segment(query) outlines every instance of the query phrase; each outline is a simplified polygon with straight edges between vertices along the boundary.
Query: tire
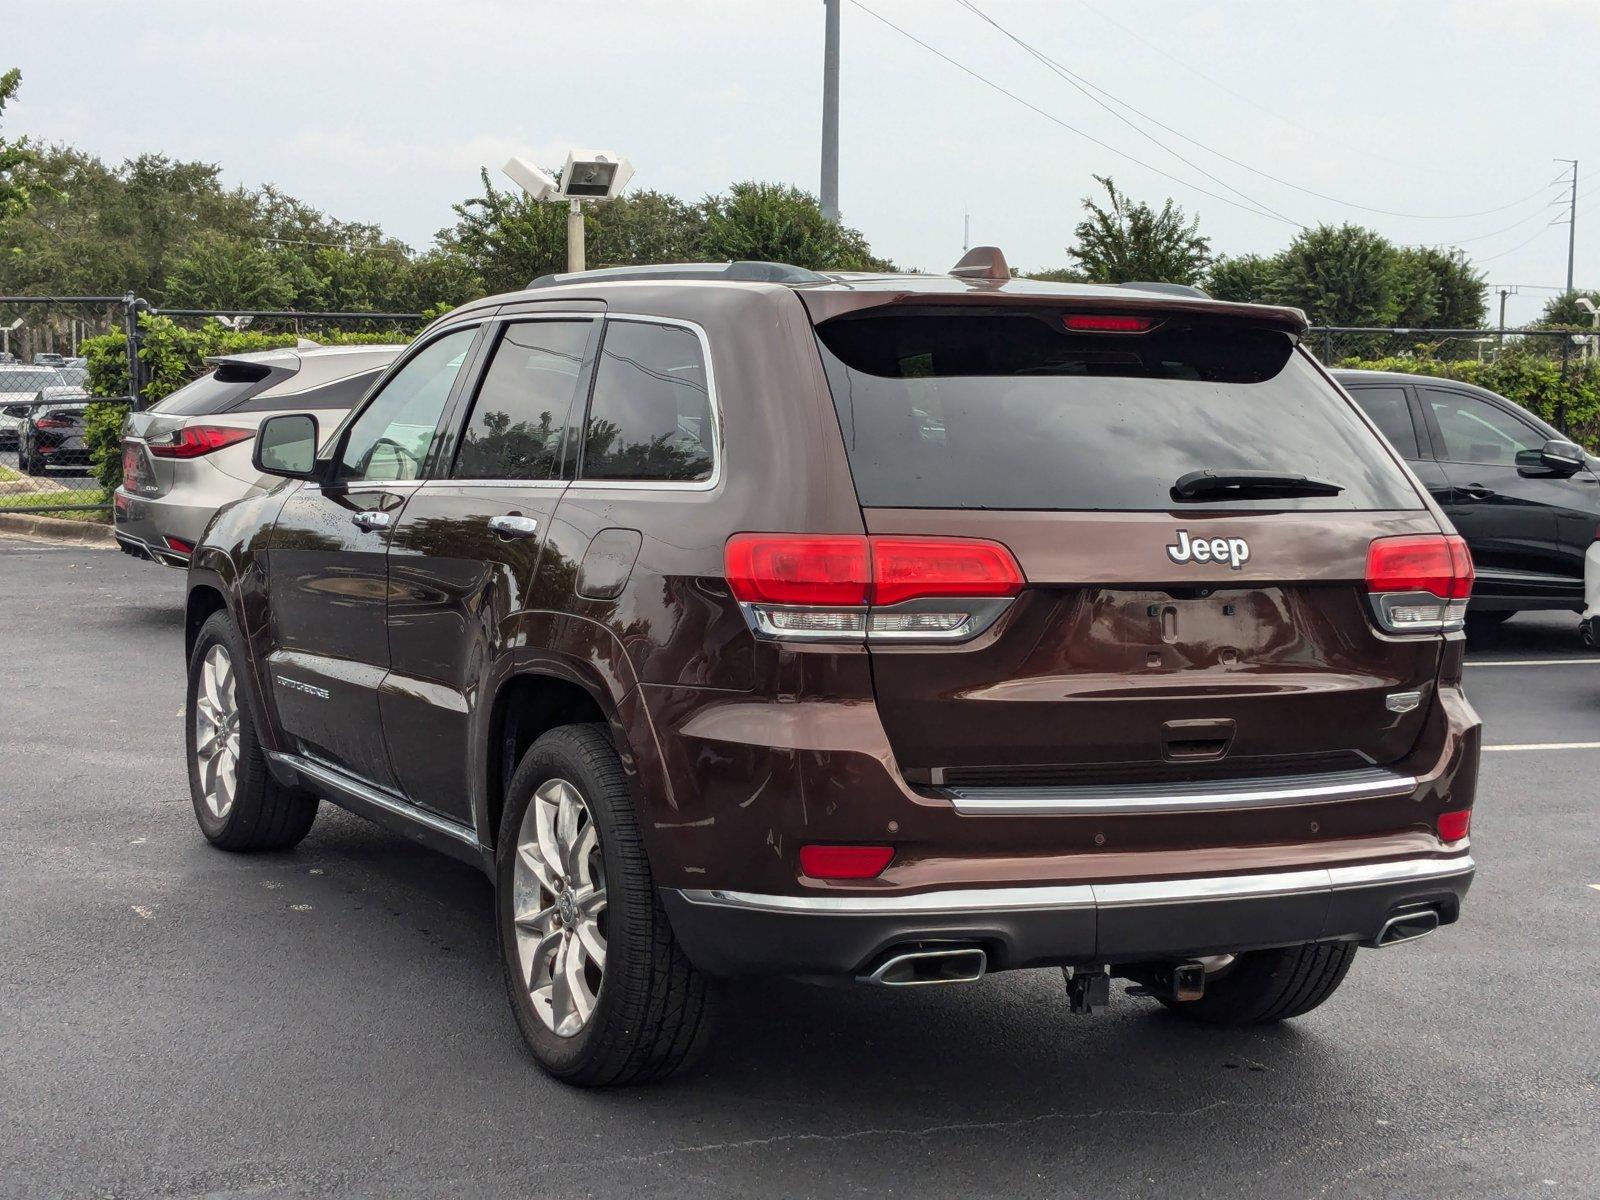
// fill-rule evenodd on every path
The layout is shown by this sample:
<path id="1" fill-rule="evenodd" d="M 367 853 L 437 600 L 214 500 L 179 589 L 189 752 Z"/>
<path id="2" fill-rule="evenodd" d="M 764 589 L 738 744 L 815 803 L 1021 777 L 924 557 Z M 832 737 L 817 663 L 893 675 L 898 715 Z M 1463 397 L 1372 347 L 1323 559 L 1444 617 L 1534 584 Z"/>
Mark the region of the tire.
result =
<path id="1" fill-rule="evenodd" d="M 710 982 L 682 955 L 660 903 L 640 837 L 626 774 L 603 725 L 562 726 L 541 736 L 525 754 L 510 783 L 496 848 L 496 914 L 504 979 L 519 1028 L 539 1065 L 553 1077 L 578 1086 L 603 1086 L 659 1079 L 688 1064 L 702 1047 L 710 1024 Z M 563 838 L 559 834 L 571 790 L 579 804 Z M 599 973 L 589 947 L 597 940 L 604 953 Z M 540 831 L 549 830 L 551 850 L 541 850 Z"/>
<path id="2" fill-rule="evenodd" d="M 1600 646 L 1600 615 L 1580 621 L 1580 640 L 1586 648 L 1593 649 Z"/>
<path id="3" fill-rule="evenodd" d="M 1306 1014 L 1326 1001 L 1342 983 L 1358 948 L 1354 942 L 1332 942 L 1250 952 L 1238 955 L 1230 969 L 1207 981 L 1204 995 L 1196 1001 L 1176 1001 L 1161 995 L 1161 1002 L 1178 1015 L 1207 1024 L 1241 1026 L 1269 1024 Z"/>
<path id="4" fill-rule="evenodd" d="M 47 473 L 47 463 L 43 457 L 30 452 L 26 457 L 23 463 L 23 469 L 29 476 L 42 477 Z"/>
<path id="5" fill-rule="evenodd" d="M 235 627 L 226 612 L 217 612 L 204 623 L 190 657 L 186 709 L 186 749 L 192 801 L 202 833 L 214 846 L 233 851 L 280 850 L 294 846 L 308 834 L 318 810 L 318 797 L 281 784 L 271 775 L 257 735 L 249 692 L 238 672 L 247 659 Z M 221 733 L 206 744 L 222 743 L 217 752 L 201 762 L 201 730 L 220 729 Z M 233 783 L 226 795 L 215 783 L 230 765 Z M 231 669 L 231 678 L 224 680 L 216 669 L 223 658 Z M 230 702 L 233 717 L 223 719 Z M 208 775 L 206 762 L 214 769 Z"/>

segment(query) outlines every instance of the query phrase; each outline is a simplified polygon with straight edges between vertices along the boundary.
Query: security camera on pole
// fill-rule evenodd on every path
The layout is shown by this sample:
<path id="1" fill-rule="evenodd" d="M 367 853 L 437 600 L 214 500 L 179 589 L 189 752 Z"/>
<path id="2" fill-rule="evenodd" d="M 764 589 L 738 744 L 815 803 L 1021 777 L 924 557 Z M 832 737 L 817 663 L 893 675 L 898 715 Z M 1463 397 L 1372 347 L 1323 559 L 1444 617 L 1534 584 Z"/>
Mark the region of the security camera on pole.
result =
<path id="1" fill-rule="evenodd" d="M 568 273 L 585 270 L 585 242 L 582 204 L 586 201 L 607 200 L 619 195 L 634 172 L 628 160 L 608 151 L 572 150 L 568 155 L 558 181 L 522 158 L 512 157 L 502 170 L 534 200 L 568 203 Z"/>

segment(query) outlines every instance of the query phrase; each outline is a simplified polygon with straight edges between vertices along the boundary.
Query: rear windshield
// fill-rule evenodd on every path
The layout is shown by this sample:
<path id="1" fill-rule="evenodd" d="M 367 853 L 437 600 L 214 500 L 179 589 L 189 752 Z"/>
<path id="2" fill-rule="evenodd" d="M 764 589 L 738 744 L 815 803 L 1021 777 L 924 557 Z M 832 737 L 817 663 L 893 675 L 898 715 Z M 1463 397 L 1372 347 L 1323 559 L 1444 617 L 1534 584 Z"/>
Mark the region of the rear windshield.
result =
<path id="1" fill-rule="evenodd" d="M 159 401 L 150 411 L 172 416 L 191 416 L 217 414 L 228 411 L 236 404 L 263 386 L 263 381 L 271 374 L 270 369 L 252 364 L 226 364 L 220 368 L 197 379 Z"/>
<path id="2" fill-rule="evenodd" d="M 1237 499 L 1222 502 L 1228 510 L 1392 510 L 1421 508 L 1420 499 L 1379 440 L 1282 332 L 1190 317 L 1167 317 L 1147 333 L 1068 333 L 1059 310 L 1016 311 L 899 313 L 834 319 L 817 330 L 860 501 L 866 507 L 1162 511 L 1202 506 L 1174 501 L 1170 490 L 1179 478 L 1193 471 L 1261 470 L 1302 475 L 1340 486 L 1337 496 Z"/>

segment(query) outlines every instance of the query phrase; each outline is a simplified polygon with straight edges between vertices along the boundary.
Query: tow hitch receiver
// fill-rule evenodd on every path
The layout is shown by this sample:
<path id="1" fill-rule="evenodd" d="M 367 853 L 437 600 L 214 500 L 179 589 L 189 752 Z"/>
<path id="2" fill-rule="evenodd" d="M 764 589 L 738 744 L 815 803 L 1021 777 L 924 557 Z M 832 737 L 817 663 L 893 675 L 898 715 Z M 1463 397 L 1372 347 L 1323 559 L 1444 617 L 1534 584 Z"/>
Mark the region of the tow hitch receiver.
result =
<path id="1" fill-rule="evenodd" d="M 1203 997 L 1206 977 L 1205 965 L 1201 962 L 1192 960 L 1179 963 L 1140 976 L 1141 982 L 1127 989 L 1127 994 L 1131 996 L 1148 997 L 1164 996 L 1175 1002 L 1197 1001 Z"/>
<path id="2" fill-rule="evenodd" d="M 1077 968 L 1065 965 L 1062 969 L 1066 981 L 1070 1010 L 1073 1014 L 1090 1015 L 1097 1009 L 1109 1005 L 1110 983 L 1109 968 L 1105 966 L 1094 968 Z"/>

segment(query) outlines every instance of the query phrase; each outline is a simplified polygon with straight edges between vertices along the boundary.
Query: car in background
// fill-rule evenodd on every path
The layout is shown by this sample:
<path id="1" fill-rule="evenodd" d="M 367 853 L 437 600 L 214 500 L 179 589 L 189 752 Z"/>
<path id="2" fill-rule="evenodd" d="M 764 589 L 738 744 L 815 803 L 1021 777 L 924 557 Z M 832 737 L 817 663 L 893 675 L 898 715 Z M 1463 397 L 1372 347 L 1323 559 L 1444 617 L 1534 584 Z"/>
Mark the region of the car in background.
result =
<path id="1" fill-rule="evenodd" d="M 1600 460 L 1526 409 L 1487 389 L 1449 379 L 1401 373 L 1339 370 L 1332 374 L 1393 444 L 1469 544 L 1477 574 L 1468 614 L 1469 625 L 1480 629 L 1503 622 L 1520 610 L 1584 611 L 1584 562 L 1600 528 Z"/>
<path id="2" fill-rule="evenodd" d="M 146 410 L 128 414 L 123 429 L 123 484 L 115 491 L 113 505 L 116 538 L 124 552 L 172 566 L 185 567 L 193 547 L 218 507 L 278 485 L 252 466 L 252 441 L 261 422 L 276 412 L 315 411 L 324 430 L 333 432 L 348 411 L 403 349 L 395 345 L 357 345 L 273 350 L 206 359 L 212 370 Z"/>
<path id="3" fill-rule="evenodd" d="M 57 352 L 40 352 L 33 355 L 32 361 L 34 365 L 58 368 L 66 364 L 66 357 Z"/>
<path id="4" fill-rule="evenodd" d="M 39 394 L 44 389 L 61 386 L 62 381 L 57 370 L 48 366 L 14 364 L 0 364 L 0 450 L 14 450 L 18 447 L 21 425 Z"/>
<path id="5" fill-rule="evenodd" d="M 42 477 L 50 466 L 87 466 L 91 458 L 83 436 L 85 411 L 92 398 L 81 387 L 59 386 L 42 389 L 19 428 L 18 462 L 22 470 L 31 475 Z"/>
<path id="6" fill-rule="evenodd" d="M 61 366 L 55 369 L 64 386 L 82 386 L 86 384 L 88 376 L 88 369 L 85 359 L 67 359 Z"/>

